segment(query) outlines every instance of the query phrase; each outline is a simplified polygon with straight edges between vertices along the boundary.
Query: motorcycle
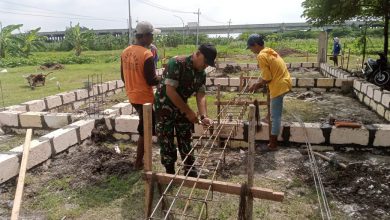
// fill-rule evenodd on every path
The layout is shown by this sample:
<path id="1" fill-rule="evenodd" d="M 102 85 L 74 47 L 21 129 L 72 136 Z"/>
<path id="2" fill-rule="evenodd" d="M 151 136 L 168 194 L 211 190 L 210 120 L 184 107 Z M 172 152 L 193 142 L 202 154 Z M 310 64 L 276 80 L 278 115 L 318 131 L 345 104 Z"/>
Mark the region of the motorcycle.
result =
<path id="1" fill-rule="evenodd" d="M 387 65 L 387 59 L 384 55 L 383 53 L 378 53 L 378 54 L 380 58 L 376 60 L 376 61 L 370 58 L 368 58 L 367 62 L 364 63 L 365 66 L 362 71 L 367 81 L 372 82 L 378 86 L 382 87 L 382 88 L 386 87 L 390 87 L 390 71 Z"/>

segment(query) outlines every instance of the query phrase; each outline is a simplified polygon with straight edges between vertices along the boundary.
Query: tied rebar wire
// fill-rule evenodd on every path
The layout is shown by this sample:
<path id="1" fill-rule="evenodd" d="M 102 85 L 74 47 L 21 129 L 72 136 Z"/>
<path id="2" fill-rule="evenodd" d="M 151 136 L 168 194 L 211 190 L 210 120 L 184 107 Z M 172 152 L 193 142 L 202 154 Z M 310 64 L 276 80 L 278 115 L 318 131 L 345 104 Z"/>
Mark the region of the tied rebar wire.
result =
<path id="1" fill-rule="evenodd" d="M 318 200 L 322 219 L 332 220 L 332 216 L 324 187 L 321 178 L 320 174 L 318 169 L 317 162 L 314 155 L 311 144 L 308 137 L 308 133 L 306 128 L 305 125 L 300 117 L 294 114 L 292 114 L 295 119 L 300 123 L 301 127 L 303 127 L 305 132 L 305 140 L 310 162 L 310 167 L 314 181 Z"/>
<path id="2" fill-rule="evenodd" d="M 88 102 L 87 113 L 90 118 L 95 118 L 100 117 L 100 113 L 102 110 L 102 106 L 104 102 L 104 97 L 105 93 L 103 87 L 103 79 L 102 74 L 91 74 L 93 75 L 88 75 L 87 87 L 88 93 Z"/>
<path id="3" fill-rule="evenodd" d="M 236 113 L 234 121 L 237 122 L 228 125 L 221 123 L 216 125 L 212 124 L 204 128 L 204 131 L 198 139 L 193 143 L 193 147 L 180 164 L 178 162 L 178 168 L 172 180 L 169 182 L 148 219 L 159 219 L 161 218 L 155 217 L 158 207 L 164 203 L 164 197 L 172 197 L 173 199 L 167 210 L 162 210 L 165 215 L 163 219 L 168 219 L 173 216 L 180 216 L 180 219 L 188 218 L 201 219 L 205 210 L 207 220 L 207 202 L 213 200 L 209 198 L 210 192 L 212 196 L 212 183 L 217 179 L 217 172 L 222 162 L 223 163 L 225 152 L 232 136 L 235 134 L 237 128 L 247 109 L 247 105 L 240 106 L 238 111 L 226 113 L 228 109 L 230 109 L 235 105 L 244 99 L 248 95 L 253 95 L 254 91 L 248 93 L 249 80 L 255 79 L 259 80 L 260 76 L 258 77 L 251 77 L 241 91 L 232 99 L 218 112 L 217 117 L 223 116 L 223 121 L 232 121 L 232 113 Z M 201 177 L 202 171 L 204 171 L 207 160 L 210 159 L 210 155 L 213 150 L 219 150 L 221 151 L 218 157 L 217 163 L 212 171 L 211 182 L 204 197 L 201 199 L 197 198 L 193 198 L 197 183 Z M 176 193 L 173 195 L 168 194 L 173 185 L 173 180 L 179 173 L 183 167 L 188 167 L 185 163 L 189 155 L 193 155 L 194 153 L 194 149 L 198 149 L 197 156 L 194 155 L 195 161 L 186 172 L 185 177 L 178 188 Z M 190 173 L 195 167 L 199 167 L 199 169 L 196 181 L 191 189 L 190 194 L 187 196 L 180 195 L 182 191 L 185 182 L 188 178 Z M 197 216 L 185 214 L 188 210 L 191 201 L 195 201 L 203 204 Z M 224 145 L 223 147 L 220 146 L 214 147 L 220 137 L 223 127 L 230 126 L 228 130 Z M 185 200 L 185 205 L 182 211 L 174 209 L 175 202 L 180 199 Z M 248 96 L 250 100 L 246 99 L 244 100 L 249 104 L 252 100 L 251 96 Z M 203 138 L 207 142 L 203 144 L 199 150 L 197 146 L 202 145 Z M 213 134 L 208 135 L 209 131 Z M 204 163 L 200 163 L 202 159 Z M 199 163 L 200 165 L 195 165 Z"/>

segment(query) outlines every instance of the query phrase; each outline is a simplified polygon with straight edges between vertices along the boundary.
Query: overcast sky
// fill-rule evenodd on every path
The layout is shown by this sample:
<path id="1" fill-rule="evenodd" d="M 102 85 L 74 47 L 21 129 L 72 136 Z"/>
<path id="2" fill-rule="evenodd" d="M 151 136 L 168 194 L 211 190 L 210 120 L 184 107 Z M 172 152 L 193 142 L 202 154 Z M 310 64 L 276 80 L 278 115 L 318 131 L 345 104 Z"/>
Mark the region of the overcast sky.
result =
<path id="1" fill-rule="evenodd" d="M 302 22 L 306 21 L 301 16 L 303 10 L 301 6 L 302 0 L 242 0 L 238 1 L 216 0 L 198 0 L 194 1 L 178 0 L 131 0 L 131 5 L 132 23 L 134 28 L 136 21 L 148 20 L 156 27 L 175 26 L 182 26 L 182 21 L 173 15 L 181 17 L 184 21 L 184 23 L 197 21 L 197 15 L 190 12 L 196 12 L 199 7 L 201 12 L 200 21 L 200 25 L 225 25 L 231 18 L 232 24 L 248 24 Z M 10 24 L 24 24 L 22 31 L 30 30 L 34 28 L 41 27 L 43 31 L 59 31 L 63 30 L 72 23 L 73 25 L 78 23 L 82 26 L 95 29 L 127 28 L 128 10 L 128 0 L 19 0 L 0 0 L 0 21 L 4 27 Z"/>

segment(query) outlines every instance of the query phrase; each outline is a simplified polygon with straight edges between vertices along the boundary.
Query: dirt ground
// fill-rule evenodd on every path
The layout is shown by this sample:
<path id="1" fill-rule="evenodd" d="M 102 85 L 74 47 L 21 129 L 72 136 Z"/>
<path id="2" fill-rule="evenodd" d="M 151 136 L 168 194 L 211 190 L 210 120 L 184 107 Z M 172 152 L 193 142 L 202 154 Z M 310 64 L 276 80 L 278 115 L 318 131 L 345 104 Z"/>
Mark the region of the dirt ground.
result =
<path id="1" fill-rule="evenodd" d="M 140 172 L 133 169 L 133 165 L 135 154 L 135 145 L 126 143 L 114 141 L 105 134 L 94 138 L 97 143 L 87 140 L 83 144 L 71 148 L 67 151 L 56 156 L 39 166 L 28 172 L 21 215 L 24 219 L 141 219 L 143 215 L 143 182 Z M 390 199 L 389 188 L 389 157 L 357 152 L 353 153 L 336 153 L 338 160 L 352 163 L 346 171 L 337 169 L 327 162 L 319 161 L 326 191 L 330 200 L 332 213 L 335 219 L 385 219 L 389 217 L 389 203 Z M 296 148 L 281 148 L 278 152 L 264 153 L 256 149 L 255 170 L 255 185 L 279 191 L 285 192 L 285 200 L 281 203 L 255 199 L 254 210 L 255 219 L 320 219 L 318 205 L 310 174 L 307 170 L 307 157 L 302 155 Z M 232 149 L 227 152 L 225 163 L 220 170 L 218 180 L 237 183 L 243 183 L 246 179 L 246 149 Z M 236 219 L 239 200 L 237 196 L 214 193 L 213 200 L 208 203 L 208 219 Z M 15 187 L 15 179 L 0 186 L 0 219 L 6 219 L 10 214 Z M 159 150 L 155 147 L 153 151 L 153 162 L 156 170 L 164 171 L 159 162 Z M 206 167 L 211 170 L 215 165 L 218 154 L 214 154 Z M 193 205 L 192 210 L 197 210 L 197 206 Z M 156 193 L 155 202 L 160 197 Z"/>

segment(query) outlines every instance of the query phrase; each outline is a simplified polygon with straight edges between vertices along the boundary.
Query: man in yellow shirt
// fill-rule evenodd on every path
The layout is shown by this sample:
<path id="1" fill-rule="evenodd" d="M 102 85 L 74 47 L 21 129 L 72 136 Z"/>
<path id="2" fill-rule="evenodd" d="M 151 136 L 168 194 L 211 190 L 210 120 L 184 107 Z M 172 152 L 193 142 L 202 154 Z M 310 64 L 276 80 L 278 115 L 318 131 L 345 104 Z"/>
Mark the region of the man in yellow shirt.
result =
<path id="1" fill-rule="evenodd" d="M 285 94 L 291 91 L 292 85 L 290 74 L 287 69 L 286 65 L 284 61 L 277 52 L 270 48 L 264 46 L 264 41 L 263 37 L 257 34 L 253 34 L 249 36 L 247 43 L 247 49 L 250 49 L 253 53 L 258 54 L 257 57 L 258 65 L 262 74 L 261 80 L 250 87 L 249 91 L 255 91 L 262 87 L 266 84 L 268 84 L 270 95 L 271 101 L 270 105 L 271 111 L 271 129 L 270 141 L 268 145 L 269 150 L 277 150 L 277 136 L 279 135 L 280 131 L 281 122 L 283 106 L 283 99 Z"/>

